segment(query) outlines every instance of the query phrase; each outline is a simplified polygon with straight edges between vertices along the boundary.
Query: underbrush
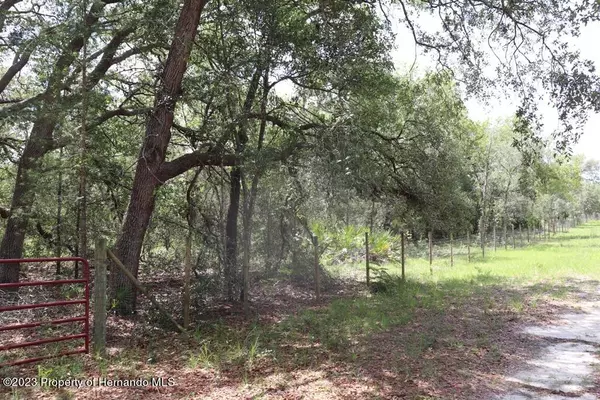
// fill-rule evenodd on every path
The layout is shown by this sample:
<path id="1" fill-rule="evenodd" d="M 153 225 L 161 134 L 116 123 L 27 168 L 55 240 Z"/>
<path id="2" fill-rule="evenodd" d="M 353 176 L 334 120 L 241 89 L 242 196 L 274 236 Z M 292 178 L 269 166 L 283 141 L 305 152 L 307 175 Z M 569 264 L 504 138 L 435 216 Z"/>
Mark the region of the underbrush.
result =
<path id="1" fill-rule="evenodd" d="M 358 352 L 357 348 L 375 334 L 396 327 L 402 327 L 413 321 L 416 314 L 426 313 L 440 315 L 448 311 L 475 304 L 484 315 L 492 315 L 501 311 L 520 315 L 538 307 L 541 300 L 561 300 L 578 289 L 571 280 L 579 278 L 586 279 L 600 277 L 600 270 L 596 262 L 600 257 L 600 248 L 587 246 L 600 232 L 600 224 L 589 224 L 558 235 L 545 242 L 525 248 L 491 251 L 485 258 L 473 253 L 471 263 L 463 256 L 457 257 L 452 268 L 448 259 L 434 259 L 432 276 L 428 260 L 408 259 L 406 266 L 407 280 L 401 281 L 399 264 L 385 264 L 372 270 L 371 295 L 362 297 L 338 299 L 323 307 L 313 307 L 272 325 L 253 324 L 242 330 L 222 324 L 208 326 L 197 336 L 203 338 L 199 347 L 190 353 L 191 365 L 218 368 L 235 365 L 249 369 L 261 362 L 290 363 L 309 365 L 321 356 L 351 358 Z M 364 263 L 344 266 L 358 274 L 364 274 Z M 357 234 L 350 228 L 342 238 L 352 245 L 350 237 Z M 330 264 L 326 267 L 332 275 L 336 275 L 336 266 Z"/>
<path id="2" fill-rule="evenodd" d="M 82 368 L 79 358 L 53 360 L 40 364 L 38 373 L 58 379 L 89 374 L 90 368 L 97 374 L 131 378 L 154 371 L 174 368 L 196 372 L 201 369 L 210 376 L 236 376 L 245 382 L 255 382 L 277 371 L 322 370 L 329 363 L 353 367 L 365 362 L 365 358 L 383 355 L 397 364 L 390 366 L 403 379 L 418 372 L 423 378 L 435 383 L 448 364 L 454 367 L 469 364 L 473 368 L 504 365 L 507 342 L 506 326 L 540 314 L 545 318 L 554 307 L 553 302 L 585 291 L 583 279 L 600 278 L 598 237 L 600 233 L 600 224 L 588 224 L 531 247 L 490 252 L 485 259 L 475 253 L 470 263 L 465 257 L 456 257 L 454 267 L 444 258 L 434 260 L 432 275 L 427 260 L 408 258 L 406 265 L 406 281 L 401 280 L 399 265 L 388 263 L 373 269 L 371 290 L 354 297 L 340 297 L 304 308 L 295 314 L 291 313 L 268 320 L 243 321 L 238 318 L 214 318 L 198 325 L 191 338 L 184 340 L 172 332 L 157 334 L 157 341 L 151 339 L 143 346 L 134 345 L 104 359 L 94 359 Z M 351 270 L 364 275 L 364 263 L 344 265 Z M 330 272 L 336 267 L 326 263 L 326 267 Z"/>
<path id="3" fill-rule="evenodd" d="M 196 331 L 198 346 L 189 352 L 188 365 L 193 368 L 227 369 L 233 367 L 242 368 L 249 372 L 256 366 L 265 363 L 280 365 L 308 366 L 325 357 L 352 360 L 372 335 L 409 324 L 417 313 L 443 314 L 445 310 L 461 308 L 467 302 L 478 301 L 483 311 L 496 309 L 500 306 L 497 300 L 492 300 L 492 294 L 504 283 L 499 280 L 491 280 L 484 275 L 472 280 L 452 280 L 442 283 L 409 281 L 403 282 L 398 276 L 382 273 L 380 278 L 373 284 L 380 288 L 373 295 L 349 299 L 338 299 L 323 307 L 312 308 L 273 324 L 267 325 L 254 323 L 242 329 L 222 323 L 208 324 Z M 515 312 L 524 312 L 529 301 L 526 295 L 519 291 L 513 291 L 502 307 L 510 308 Z M 424 341 L 430 332 L 423 332 Z"/>

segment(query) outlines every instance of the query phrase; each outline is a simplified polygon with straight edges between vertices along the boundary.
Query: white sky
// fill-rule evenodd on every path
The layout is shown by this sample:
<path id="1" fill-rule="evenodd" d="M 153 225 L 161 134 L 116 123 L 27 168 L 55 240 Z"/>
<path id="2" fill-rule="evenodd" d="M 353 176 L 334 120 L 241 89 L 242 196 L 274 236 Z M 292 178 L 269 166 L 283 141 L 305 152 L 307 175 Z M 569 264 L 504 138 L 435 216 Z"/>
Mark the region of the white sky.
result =
<path id="1" fill-rule="evenodd" d="M 392 12 L 390 17 L 396 37 L 396 49 L 391 53 L 397 69 L 400 73 L 406 73 L 415 61 L 415 46 L 409 30 L 399 22 L 400 16 L 394 17 L 396 13 Z M 485 105 L 481 102 L 473 99 L 465 101 L 471 118 L 475 120 L 497 119 L 514 115 L 515 105 L 508 101 L 503 94 L 499 93 L 495 100 L 491 101 L 489 105 Z M 600 72 L 600 63 L 600 23 L 592 23 L 581 30 L 581 37 L 573 38 L 571 42 L 575 48 L 580 50 L 582 58 L 593 60 Z M 592 158 L 600 160 L 600 115 L 591 113 L 583 135 L 577 144 L 573 146 L 574 154 L 584 154 L 586 158 Z M 546 104 L 540 104 L 539 109 L 544 117 L 544 128 L 547 134 L 553 131 L 557 126 L 558 120 L 556 111 Z M 417 51 L 416 67 L 420 70 L 431 69 L 435 64 L 430 57 Z M 418 20 L 420 25 L 429 31 L 435 31 L 436 23 L 431 17 L 421 14 Z"/>

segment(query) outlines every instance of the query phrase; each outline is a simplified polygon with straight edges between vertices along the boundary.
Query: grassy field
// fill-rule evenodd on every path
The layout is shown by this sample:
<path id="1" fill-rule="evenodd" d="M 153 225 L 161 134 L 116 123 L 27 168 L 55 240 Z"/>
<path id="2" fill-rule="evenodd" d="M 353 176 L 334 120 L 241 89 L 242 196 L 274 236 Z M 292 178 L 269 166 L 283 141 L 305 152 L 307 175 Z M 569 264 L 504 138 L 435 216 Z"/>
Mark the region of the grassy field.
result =
<path id="1" fill-rule="evenodd" d="M 585 278 L 596 279 L 600 277 L 600 222 L 594 222 L 572 229 L 567 233 L 559 233 L 550 236 L 549 240 L 516 250 L 510 249 L 506 250 L 488 251 L 484 260 L 477 250 L 471 263 L 467 262 L 465 258 L 461 258 L 454 268 L 449 268 L 449 261 L 434 264 L 434 279 L 441 281 L 448 279 L 469 279 L 482 274 L 487 276 L 512 279 L 522 283 L 532 282 L 561 281 L 567 278 Z M 418 261 L 410 264 L 410 271 L 407 277 L 422 280 L 429 274 L 428 262 Z"/>
<path id="2" fill-rule="evenodd" d="M 468 261 L 463 248 L 462 255 L 454 257 L 454 266 L 451 268 L 449 257 L 433 259 L 433 275 L 431 274 L 428 258 L 407 258 L 406 263 L 406 276 L 408 280 L 426 283 L 453 280 L 463 280 L 478 279 L 482 276 L 512 281 L 516 283 L 558 281 L 568 278 L 583 278 L 594 279 L 600 277 L 600 222 L 596 221 L 570 229 L 568 233 L 555 233 L 546 240 L 537 240 L 533 244 L 515 249 L 499 246 L 496 251 L 486 248 L 486 257 L 482 258 L 480 249 L 473 244 L 471 262 Z M 364 264 L 329 267 L 334 275 L 364 275 Z M 381 266 L 391 274 L 400 274 L 400 265 L 396 263 Z"/>
<path id="3" fill-rule="evenodd" d="M 434 259 L 432 275 L 427 259 L 409 259 L 406 266 L 407 282 L 400 281 L 398 265 L 382 266 L 390 275 L 379 293 L 369 293 L 362 284 L 353 290 L 329 291 L 318 305 L 309 297 L 298 308 L 277 313 L 276 300 L 283 298 L 281 294 L 273 294 L 274 303 L 250 321 L 235 317 L 221 317 L 198 324 L 192 339 L 185 341 L 175 333 L 131 334 L 132 345 L 122 336 L 113 345 L 111 355 L 106 359 L 73 358 L 44 363 L 35 370 L 31 368 L 4 372 L 14 376 L 45 374 L 54 378 L 108 376 L 132 379 L 159 376 L 167 371 L 176 378 L 177 385 L 157 392 L 110 388 L 64 389 L 59 393 L 50 389 L 12 389 L 13 398 L 58 397 L 63 398 L 101 398 L 276 399 L 288 398 L 325 399 L 385 399 L 389 398 L 426 399 L 474 399 L 487 398 L 482 394 L 497 391 L 502 372 L 527 358 L 536 345 L 517 334 L 522 324 L 550 320 L 582 292 L 597 287 L 595 282 L 600 276 L 600 222 L 591 222 L 528 247 L 488 252 L 484 260 L 474 249 L 471 263 L 461 255 L 450 268 L 449 259 Z M 364 265 L 335 267 L 334 272 L 364 273 Z M 301 300 L 311 295 L 309 291 L 291 296 Z"/>

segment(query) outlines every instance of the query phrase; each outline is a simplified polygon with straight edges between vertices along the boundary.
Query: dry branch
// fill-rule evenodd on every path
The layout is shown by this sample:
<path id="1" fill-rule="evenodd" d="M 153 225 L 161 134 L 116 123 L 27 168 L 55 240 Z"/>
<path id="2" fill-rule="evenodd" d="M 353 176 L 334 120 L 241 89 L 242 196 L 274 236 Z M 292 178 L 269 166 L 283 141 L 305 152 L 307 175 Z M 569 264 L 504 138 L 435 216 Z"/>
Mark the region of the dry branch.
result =
<path id="1" fill-rule="evenodd" d="M 182 327 L 166 309 L 159 303 L 156 300 L 149 292 L 141 283 L 138 279 L 134 277 L 131 273 L 123 264 L 112 252 L 110 249 L 107 249 L 107 255 L 127 278 L 133 283 L 137 290 L 138 290 L 148 298 L 152 304 L 172 322 L 181 332 L 185 334 L 187 333 L 186 329 Z"/>

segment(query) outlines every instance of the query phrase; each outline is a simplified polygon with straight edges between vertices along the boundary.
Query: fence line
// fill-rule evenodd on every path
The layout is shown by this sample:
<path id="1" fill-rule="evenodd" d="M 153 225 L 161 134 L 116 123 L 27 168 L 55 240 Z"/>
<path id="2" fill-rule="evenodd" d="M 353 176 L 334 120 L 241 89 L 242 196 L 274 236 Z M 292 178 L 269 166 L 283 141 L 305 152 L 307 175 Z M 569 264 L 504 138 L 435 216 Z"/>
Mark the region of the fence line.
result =
<path id="1" fill-rule="evenodd" d="M 497 224 L 492 226 L 491 238 L 487 231 L 483 236 L 483 246 L 482 242 L 482 235 L 478 234 L 473 237 L 468 230 L 463 236 L 456 236 L 451 232 L 448 237 L 435 238 L 434 232 L 430 231 L 418 239 L 409 239 L 403 231 L 400 236 L 400 260 L 402 271 L 402 279 L 405 279 L 405 271 L 406 257 L 429 260 L 430 272 L 433 273 L 433 260 L 441 258 L 450 258 L 450 266 L 454 265 L 455 256 L 467 256 L 469 263 L 475 254 L 472 254 L 471 246 L 479 247 L 480 251 L 478 255 L 484 258 L 488 252 L 496 252 L 498 247 L 502 245 L 508 250 L 509 243 L 513 249 L 526 247 L 530 245 L 546 242 L 559 233 L 568 233 L 570 228 L 576 227 L 583 223 L 582 219 L 570 219 L 552 224 L 548 220 L 541 223 L 539 228 L 532 228 L 528 226 L 525 238 L 521 224 L 515 231 L 515 225 L 511 225 L 509 233 L 507 225 L 503 226 L 503 235 L 497 235 Z M 367 279 L 367 283 L 370 283 L 370 266 L 377 254 L 373 248 L 369 248 L 369 235 L 365 234 L 365 259 Z M 589 221 L 586 216 L 585 222 Z"/>

